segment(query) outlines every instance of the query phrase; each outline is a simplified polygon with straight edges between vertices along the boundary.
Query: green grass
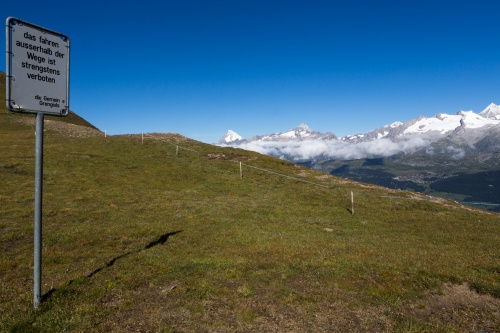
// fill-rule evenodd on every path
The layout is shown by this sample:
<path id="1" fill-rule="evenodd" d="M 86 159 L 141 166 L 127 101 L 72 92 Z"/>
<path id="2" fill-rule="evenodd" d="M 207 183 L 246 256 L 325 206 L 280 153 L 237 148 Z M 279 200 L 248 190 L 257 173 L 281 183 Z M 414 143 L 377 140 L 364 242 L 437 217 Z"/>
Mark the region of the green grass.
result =
<path id="1" fill-rule="evenodd" d="M 381 188 L 339 179 L 276 159 L 239 149 L 214 147 L 174 135 L 163 135 L 161 141 L 148 136 L 142 145 L 140 136 L 123 136 L 74 138 L 49 129 L 45 133 L 43 228 L 43 302 L 36 312 L 32 310 L 34 158 L 34 134 L 31 126 L 17 121 L 21 117 L 34 117 L 10 113 L 0 106 L 0 332 L 105 332 L 109 331 L 186 332 L 308 331 L 315 332 L 468 332 L 499 329 L 500 321 L 499 215 L 467 209 L 452 202 L 434 202 L 410 199 L 418 194 Z M 246 164 L 331 187 L 324 188 L 248 167 L 243 168 L 243 180 L 239 176 L 239 160 Z M 355 197 L 355 215 L 351 214 L 350 191 Z M 470 295 L 457 288 L 464 284 L 469 286 Z M 225 158 L 210 158 L 209 154 L 224 154 Z"/>

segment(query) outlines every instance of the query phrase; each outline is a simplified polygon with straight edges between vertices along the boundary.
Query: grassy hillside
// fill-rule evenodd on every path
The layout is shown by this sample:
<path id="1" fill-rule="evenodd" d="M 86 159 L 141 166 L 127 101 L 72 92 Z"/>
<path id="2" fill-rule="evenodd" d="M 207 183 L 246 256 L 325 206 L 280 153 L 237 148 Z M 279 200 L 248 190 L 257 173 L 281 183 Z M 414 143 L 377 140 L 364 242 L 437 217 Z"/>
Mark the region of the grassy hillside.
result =
<path id="1" fill-rule="evenodd" d="M 72 135 L 74 127 L 66 125 L 71 131 L 47 126 L 45 134 L 43 231 L 43 302 L 37 312 L 32 311 L 33 263 L 34 134 L 31 124 L 17 121 L 22 115 L 12 114 L 0 107 L 0 331 L 23 332 L 132 332 L 476 332 L 480 331 L 497 332 L 500 325 L 499 215 L 466 208 L 456 204 L 408 192 L 389 190 L 338 178 L 256 153 L 207 145 L 174 134 L 148 135 L 143 143 L 140 136 Z M 354 215 L 351 211 L 351 190 L 354 194 Z M 243 178 L 240 177 L 239 161 L 243 165 Z"/>

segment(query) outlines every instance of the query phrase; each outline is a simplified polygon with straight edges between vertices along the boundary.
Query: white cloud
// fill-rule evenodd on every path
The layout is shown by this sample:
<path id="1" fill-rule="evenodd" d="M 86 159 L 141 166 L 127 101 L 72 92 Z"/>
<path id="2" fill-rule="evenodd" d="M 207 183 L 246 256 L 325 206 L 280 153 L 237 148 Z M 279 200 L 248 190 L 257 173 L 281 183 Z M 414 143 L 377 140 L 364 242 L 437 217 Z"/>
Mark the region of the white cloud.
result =
<path id="1" fill-rule="evenodd" d="M 385 138 L 368 142 L 355 143 L 348 143 L 344 141 L 336 140 L 312 140 L 296 142 L 263 142 L 261 141 L 247 142 L 240 145 L 241 148 L 258 152 L 264 154 L 279 157 L 285 157 L 296 161 L 305 160 L 313 160 L 319 157 L 324 158 L 345 160 L 352 159 L 370 158 L 379 157 L 388 157 L 399 153 L 410 152 L 422 147 L 428 146 L 430 142 L 420 137 L 411 137 L 399 141 L 395 141 Z"/>
<path id="2" fill-rule="evenodd" d="M 451 154 L 452 154 L 452 159 L 458 160 L 464 158 L 465 154 L 465 151 L 462 149 L 450 146 L 446 148 L 446 151 Z"/>

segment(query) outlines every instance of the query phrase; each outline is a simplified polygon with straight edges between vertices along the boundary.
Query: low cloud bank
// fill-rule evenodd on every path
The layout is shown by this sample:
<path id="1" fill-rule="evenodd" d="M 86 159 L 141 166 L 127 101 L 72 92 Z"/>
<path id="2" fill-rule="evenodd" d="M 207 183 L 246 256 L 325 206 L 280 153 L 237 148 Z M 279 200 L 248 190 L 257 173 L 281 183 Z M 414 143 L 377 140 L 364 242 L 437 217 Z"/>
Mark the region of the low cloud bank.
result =
<path id="1" fill-rule="evenodd" d="M 429 146 L 430 142 L 420 137 L 412 137 L 404 140 L 394 141 L 385 138 L 368 142 L 354 143 L 349 143 L 338 140 L 315 140 L 295 142 L 266 142 L 260 141 L 246 142 L 238 146 L 244 149 L 258 152 L 264 154 L 296 161 L 301 161 L 321 159 L 336 159 L 343 160 L 369 158 L 383 157 L 387 157 L 401 153 L 405 153 L 414 151 L 419 148 Z"/>
<path id="2" fill-rule="evenodd" d="M 441 153 L 442 154 L 444 153 L 451 157 L 452 159 L 457 160 L 464 158 L 466 153 L 464 149 L 451 146 L 448 146 L 448 147 L 437 149 L 430 147 L 426 149 L 426 153 L 429 155 L 433 155 Z"/>

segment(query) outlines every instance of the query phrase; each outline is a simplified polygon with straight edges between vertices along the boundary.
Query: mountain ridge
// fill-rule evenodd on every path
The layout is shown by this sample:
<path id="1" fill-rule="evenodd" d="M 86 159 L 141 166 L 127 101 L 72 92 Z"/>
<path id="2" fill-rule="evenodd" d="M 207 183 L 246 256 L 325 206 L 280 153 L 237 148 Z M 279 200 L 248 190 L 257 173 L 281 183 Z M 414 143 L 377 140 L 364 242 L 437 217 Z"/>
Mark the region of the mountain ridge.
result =
<path id="1" fill-rule="evenodd" d="M 420 116 L 405 122 L 397 121 L 365 133 L 340 137 L 331 132 L 323 133 L 312 130 L 304 123 L 290 130 L 263 135 L 255 135 L 248 139 L 244 139 L 239 136 L 234 140 L 226 134 L 217 144 L 236 146 L 261 152 L 266 151 L 266 147 L 275 143 L 290 143 L 291 145 L 273 147 L 272 156 L 283 156 L 282 150 L 290 151 L 301 148 L 300 142 L 318 140 L 318 145 L 322 145 L 320 141 L 327 141 L 326 144 L 337 146 L 336 142 L 350 144 L 364 144 L 367 148 L 363 157 L 374 157 L 389 156 L 400 153 L 411 153 L 417 148 L 428 148 L 442 140 L 457 147 L 462 147 L 464 142 L 468 142 L 469 148 L 481 140 L 491 142 L 495 141 L 487 138 L 490 134 L 496 137 L 497 128 L 500 127 L 500 107 L 492 102 L 480 114 L 473 111 L 459 111 L 454 114 L 439 113 L 431 117 Z M 370 150 L 369 145 L 376 149 L 377 145 L 369 143 L 385 138 L 395 145 L 401 147 L 390 152 L 377 153 L 375 149 Z M 321 155 L 326 152 L 320 150 L 316 157 L 321 159 Z M 300 155 L 294 158 L 294 161 L 301 160 Z M 484 149 L 488 145 L 479 145 Z"/>

